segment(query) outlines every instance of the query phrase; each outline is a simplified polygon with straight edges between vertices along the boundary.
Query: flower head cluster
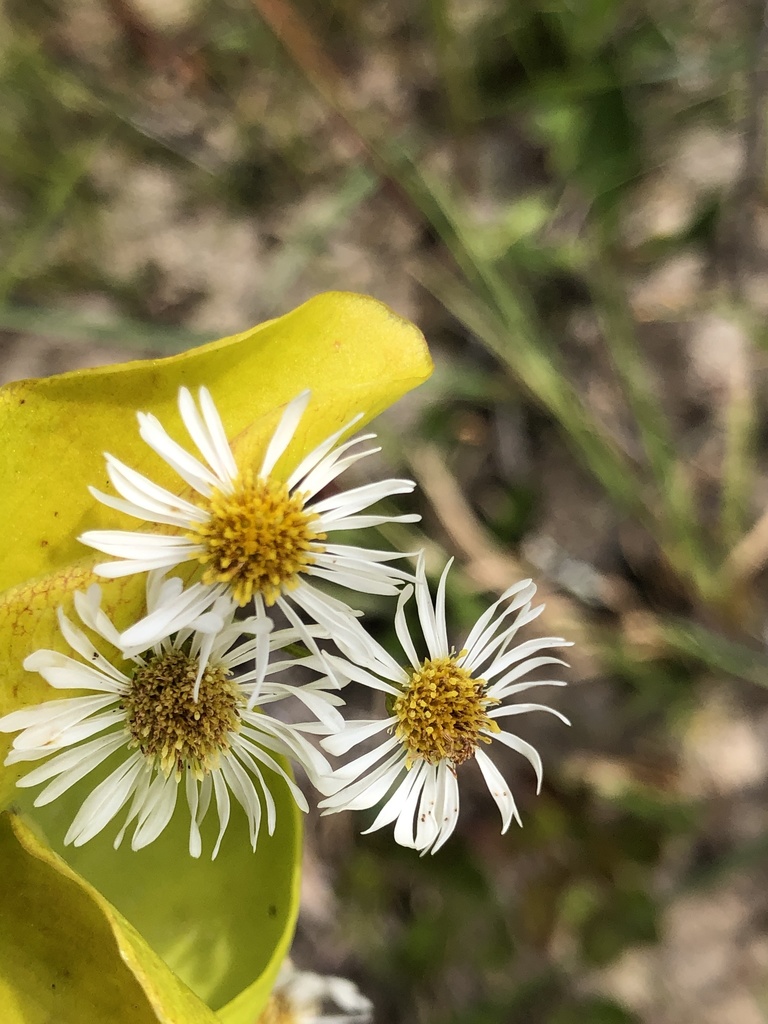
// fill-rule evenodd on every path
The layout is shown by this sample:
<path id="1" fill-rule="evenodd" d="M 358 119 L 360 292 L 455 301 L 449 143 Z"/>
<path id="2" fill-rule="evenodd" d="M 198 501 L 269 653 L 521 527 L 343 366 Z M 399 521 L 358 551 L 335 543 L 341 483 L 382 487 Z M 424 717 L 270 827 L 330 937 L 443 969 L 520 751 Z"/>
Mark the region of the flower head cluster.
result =
<path id="1" fill-rule="evenodd" d="M 299 971 L 289 962 L 282 967 L 267 1005 L 258 1020 L 258 1024 L 368 1024 L 372 1015 L 372 1004 L 351 981 L 340 977 L 318 975 L 312 972 Z M 334 1008 L 327 1013 L 322 1012 L 327 1003 Z"/>
<path id="2" fill-rule="evenodd" d="M 262 707 L 292 696 L 302 701 L 315 720 L 308 728 L 322 733 L 336 730 L 342 721 L 336 706 L 340 702 L 315 655 L 249 668 L 258 652 L 278 653 L 296 640 L 294 630 L 269 632 L 269 621 L 252 617 L 236 622 L 234 602 L 220 598 L 209 614 L 140 654 L 129 654 L 121 646 L 119 633 L 101 607 L 101 588 L 96 585 L 75 596 L 77 614 L 87 633 L 59 611 L 60 632 L 76 657 L 38 649 L 25 660 L 25 669 L 40 673 L 52 687 L 81 691 L 83 695 L 51 700 L 0 718 L 0 731 L 20 731 L 5 763 L 45 760 L 18 782 L 23 788 L 48 783 L 35 799 L 35 806 L 48 804 L 84 778 L 103 775 L 80 807 L 63 841 L 79 846 L 96 836 L 128 805 L 127 815 L 114 843 L 117 847 L 130 827 L 135 850 L 154 842 L 170 821 L 182 788 L 190 813 L 189 851 L 199 857 L 202 846 L 200 827 L 212 802 L 216 805 L 220 831 L 212 852 L 215 858 L 231 815 L 231 794 L 247 816 L 254 850 L 263 818 L 271 835 L 275 828 L 275 803 L 270 790 L 272 775 L 279 776 L 305 810 L 306 799 L 274 754 L 287 756 L 321 786 L 330 766 L 303 734 L 304 725 L 288 725 L 253 708 L 256 697 Z M 173 597 L 181 582 L 149 574 L 146 607 L 151 611 Z M 283 671 L 300 666 L 320 671 L 319 680 L 300 685 L 277 681 Z M 106 658 L 89 634 L 114 648 L 118 657 Z"/>
<path id="3" fill-rule="evenodd" d="M 94 570 L 106 579 L 147 572 L 146 609 L 142 617 L 120 633 L 105 612 L 98 584 L 74 597 L 79 626 L 59 610 L 60 631 L 72 654 L 40 649 L 29 654 L 24 667 L 72 695 L 13 712 L 0 720 L 0 731 L 18 733 L 5 763 L 41 762 L 18 781 L 21 787 L 43 786 L 34 803 L 47 804 L 85 779 L 90 788 L 64 839 L 80 846 L 121 817 L 116 846 L 130 830 L 134 850 L 150 844 L 165 830 L 180 800 L 188 805 L 190 854 L 201 855 L 202 826 L 213 804 L 219 824 L 212 856 L 217 856 L 235 800 L 247 818 L 254 850 L 264 822 L 272 834 L 277 810 L 272 787 L 286 785 L 301 808 L 308 804 L 284 764 L 299 765 L 325 798 L 320 805 L 326 813 L 380 807 L 368 831 L 394 823 L 395 840 L 424 853 L 437 851 L 454 831 L 459 810 L 458 771 L 474 759 L 501 813 L 503 831 L 520 815 L 495 759 L 504 747 L 529 760 L 541 786 L 542 762 L 534 746 L 505 728 L 508 718 L 541 709 L 566 720 L 552 707 L 518 700 L 530 687 L 565 685 L 558 679 L 530 679 L 536 669 L 564 663 L 548 652 L 567 643 L 555 636 L 516 643 L 517 633 L 543 610 L 532 605 L 536 589 L 530 579 L 513 585 L 483 614 L 461 645 L 450 643 L 446 623 L 447 566 L 432 600 L 421 555 L 414 575 L 391 564 L 401 553 L 332 542 L 333 533 L 417 520 L 417 516 L 371 513 L 372 503 L 413 490 L 410 480 L 387 479 L 342 490 L 336 483 L 346 470 L 377 449 L 358 447 L 375 435 L 344 440 L 355 419 L 290 466 L 287 454 L 308 408 L 308 391 L 287 404 L 257 465 L 240 465 L 209 392 L 201 387 L 197 401 L 182 387 L 178 405 L 195 453 L 176 442 L 152 414 L 139 413 L 140 437 L 177 474 L 179 485 L 171 491 L 107 454 L 107 472 L 115 493 L 91 492 L 100 503 L 142 522 L 141 530 L 89 530 L 79 539 L 110 557 Z M 399 595 L 394 626 L 406 660 L 396 660 L 367 633 L 352 606 L 324 589 L 330 583 L 352 593 Z M 351 683 L 383 693 L 387 711 L 375 720 L 344 722 L 340 689 Z M 310 720 L 288 725 L 279 706 L 290 697 Z M 356 758 L 333 769 L 310 736 L 336 757 L 363 746 Z M 421 639 L 410 631 L 406 611 L 414 596 Z M 192 572 L 188 585 L 168 573 L 182 565 Z M 288 626 L 275 630 L 272 616 L 281 616 Z"/>
<path id="4" fill-rule="evenodd" d="M 241 607 L 253 602 L 255 615 L 265 617 L 265 607 L 276 605 L 292 618 L 291 603 L 313 620 L 331 627 L 352 610 L 311 583 L 324 580 L 354 591 L 375 594 L 395 594 L 408 574 L 389 565 L 400 554 L 334 543 L 329 539 L 334 532 L 363 529 L 390 521 L 414 521 L 418 516 L 367 515 L 370 505 L 384 498 L 414 490 L 410 480 L 390 479 L 337 492 L 318 499 L 318 495 L 351 466 L 379 449 L 357 449 L 373 434 L 338 443 L 357 420 L 351 421 L 313 450 L 285 477 L 275 472 L 306 411 L 310 393 L 305 391 L 287 405 L 257 469 L 238 467 L 210 393 L 201 387 L 198 407 L 187 388 L 180 389 L 179 408 L 183 422 L 202 460 L 176 443 L 153 415 L 139 413 L 140 437 L 176 472 L 190 496 L 171 493 L 110 455 L 106 456 L 108 476 L 120 498 L 90 489 L 99 502 L 162 529 L 149 531 L 100 530 L 83 533 L 80 541 L 116 559 L 95 566 L 98 574 L 112 578 L 155 569 L 172 569 L 187 561 L 199 564 L 201 580 L 128 630 L 123 639 L 128 646 L 152 644 L 222 594 L 229 594 Z"/>
<path id="5" fill-rule="evenodd" d="M 544 666 L 565 664 L 558 658 L 541 653 L 567 644 L 561 637 L 546 637 L 512 645 L 518 630 L 541 614 L 544 606 L 532 607 L 536 588 L 530 579 L 513 585 L 479 619 L 458 651 L 448 641 L 445 616 L 445 592 L 449 562 L 440 580 L 434 605 L 431 598 L 421 558 L 414 587 L 420 629 L 428 652 L 426 657 L 419 656 L 406 620 L 406 606 L 414 591 L 410 585 L 401 594 L 395 619 L 397 635 L 408 663 L 404 667 L 353 622 L 336 640 L 349 658 L 338 662 L 338 669 L 357 681 L 382 691 L 387 697 L 388 713 L 377 719 L 348 723 L 343 730 L 322 740 L 323 747 L 338 756 L 367 741 L 384 736 L 377 745 L 336 771 L 337 792 L 320 802 L 326 812 L 371 808 L 388 796 L 368 832 L 395 822 L 395 841 L 424 853 L 439 850 L 454 830 L 459 813 L 458 768 L 473 757 L 501 813 L 503 833 L 519 815 L 512 793 L 489 753 L 495 742 L 524 756 L 534 768 L 539 789 L 542 781 L 541 757 L 532 745 L 501 727 L 505 719 L 532 711 L 547 711 L 567 722 L 563 715 L 546 705 L 517 701 L 518 695 L 536 686 L 565 686 L 560 680 L 529 680 L 530 673 Z"/>

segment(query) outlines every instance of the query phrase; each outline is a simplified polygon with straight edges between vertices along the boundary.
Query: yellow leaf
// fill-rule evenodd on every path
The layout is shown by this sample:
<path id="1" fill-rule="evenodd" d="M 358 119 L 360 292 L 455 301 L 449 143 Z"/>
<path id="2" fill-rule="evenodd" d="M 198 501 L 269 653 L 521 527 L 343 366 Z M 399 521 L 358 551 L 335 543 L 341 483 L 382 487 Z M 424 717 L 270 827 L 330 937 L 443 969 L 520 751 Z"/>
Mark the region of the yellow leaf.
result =
<path id="1" fill-rule="evenodd" d="M 216 1024 L 217 1016 L 172 973 L 117 911 L 91 886 L 73 872 L 19 817 L 3 813 L 0 817 L 0 1001 L 3 1024 L 155 1024 Z"/>
<path id="2" fill-rule="evenodd" d="M 64 847 L 61 841 L 82 800 L 101 777 L 96 772 L 85 788 L 75 787 L 44 808 L 32 808 L 32 792 L 20 789 L 18 804 L 44 834 L 51 848 L 81 885 L 96 890 L 102 909 L 110 907 L 117 911 L 111 925 L 123 956 L 130 952 L 135 928 L 148 947 L 202 1002 L 223 1015 L 228 1024 L 252 1023 L 262 1008 L 290 944 L 298 911 L 302 816 L 284 782 L 265 767 L 264 776 L 276 805 L 276 830 L 270 837 L 263 823 L 255 854 L 251 848 L 245 814 L 236 803 L 216 861 L 209 857 L 218 828 L 212 813 L 203 825 L 203 856 L 196 861 L 188 853 L 189 811 L 181 793 L 171 824 L 144 850 L 132 851 L 128 841 L 115 851 L 111 841 L 116 829 L 106 830 L 80 848 Z M 131 968 L 141 983 L 145 983 L 142 945 Z M 167 1020 L 187 1024 L 185 1017 L 174 1018 L 168 1010 Z M 245 1018 L 235 1014 L 239 1006 L 247 1011 Z M 164 1006 L 161 993 L 153 1005 Z M 0 958 L 0 979 L 5 968 Z M 123 921 L 131 922 L 124 933 Z"/>

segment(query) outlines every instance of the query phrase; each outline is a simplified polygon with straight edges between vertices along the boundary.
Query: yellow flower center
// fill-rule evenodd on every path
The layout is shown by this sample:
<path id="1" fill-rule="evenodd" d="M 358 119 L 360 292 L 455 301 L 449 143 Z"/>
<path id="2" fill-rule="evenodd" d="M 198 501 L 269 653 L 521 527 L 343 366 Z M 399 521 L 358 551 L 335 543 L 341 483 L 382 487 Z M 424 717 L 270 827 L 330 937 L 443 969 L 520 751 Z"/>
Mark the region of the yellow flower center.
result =
<path id="1" fill-rule="evenodd" d="M 305 572 L 323 548 L 319 541 L 325 540 L 326 535 L 313 530 L 313 523 L 320 518 L 317 513 L 305 510 L 301 493 L 290 494 L 286 484 L 270 479 L 254 478 L 252 471 L 245 471 L 232 494 L 215 491 L 208 503 L 208 517 L 204 523 L 195 526 L 188 536 L 204 546 L 204 551 L 197 556 L 204 569 L 203 582 L 210 584 L 221 582 L 231 584 L 234 598 L 242 607 L 260 592 L 267 605 L 272 605 L 283 590 L 296 587 L 300 573 Z"/>
<path id="2" fill-rule="evenodd" d="M 229 734 L 240 729 L 239 706 L 242 702 L 237 684 L 225 669 L 208 667 L 201 678 L 197 702 L 193 697 L 199 662 L 180 650 L 166 651 L 135 670 L 129 691 L 122 701 L 127 713 L 126 724 L 132 738 L 131 745 L 136 746 L 159 770 L 168 776 L 174 770 L 179 778 L 186 768 L 200 778 L 218 765 L 220 755 L 229 749 Z"/>
<path id="3" fill-rule="evenodd" d="M 487 715 L 487 709 L 499 702 L 485 695 L 485 680 L 472 678 L 470 671 L 457 665 L 457 656 L 450 656 L 425 660 L 418 670 L 412 672 L 410 680 L 404 691 L 393 703 L 393 710 L 398 719 L 395 733 L 407 748 L 407 768 L 420 759 L 434 765 L 445 759 L 458 766 L 473 756 L 479 742 L 490 743 L 490 737 L 481 735 L 481 731 L 498 732 L 500 727 Z"/>
<path id="4" fill-rule="evenodd" d="M 273 992 L 257 1021 L 256 1024 L 297 1024 L 297 1018 L 290 1001 L 282 992 L 275 993 Z"/>

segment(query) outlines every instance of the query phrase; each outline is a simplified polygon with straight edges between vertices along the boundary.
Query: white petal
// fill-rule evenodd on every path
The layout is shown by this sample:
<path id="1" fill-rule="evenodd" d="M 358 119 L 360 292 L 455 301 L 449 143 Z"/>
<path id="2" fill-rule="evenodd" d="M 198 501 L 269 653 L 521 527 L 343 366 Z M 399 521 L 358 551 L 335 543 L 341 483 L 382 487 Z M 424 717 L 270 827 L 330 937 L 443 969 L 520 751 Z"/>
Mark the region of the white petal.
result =
<path id="1" fill-rule="evenodd" d="M 405 613 L 405 606 L 413 594 L 414 587 L 409 585 L 402 590 L 399 597 L 394 621 L 396 633 L 401 646 L 412 667 L 418 669 L 421 663 L 417 653 L 409 630 Z"/>
<path id="2" fill-rule="evenodd" d="M 447 656 L 449 652 L 448 646 L 441 646 L 441 638 L 438 633 L 434 610 L 425 573 L 424 557 L 420 552 L 417 568 L 415 594 L 418 609 L 420 625 L 429 651 L 430 658 L 438 658 Z"/>
<path id="3" fill-rule="evenodd" d="M 94 573 L 101 577 L 108 579 L 116 579 L 140 573 L 171 569 L 177 567 L 184 559 L 180 559 L 171 553 L 166 552 L 162 555 L 140 559 L 130 559 L 118 562 L 104 562 L 96 564 L 93 568 Z"/>
<path id="4" fill-rule="evenodd" d="M 495 708 L 488 712 L 488 717 L 493 718 L 498 718 L 516 715 L 526 713 L 533 711 L 544 711 L 553 714 L 567 725 L 571 724 L 567 717 L 560 712 L 548 706 L 535 703 L 521 703 L 498 708 Z"/>
<path id="5" fill-rule="evenodd" d="M 199 825 L 197 818 L 199 800 L 198 783 L 191 772 L 187 771 L 185 775 L 185 785 L 186 795 L 190 816 L 189 847 L 189 855 L 196 859 L 200 857 L 202 850 L 202 840 Z"/>
<path id="6" fill-rule="evenodd" d="M 360 460 L 380 451 L 379 447 L 356 452 L 341 459 L 341 454 L 351 446 L 358 443 L 360 439 L 354 439 L 337 449 L 328 456 L 309 473 L 300 485 L 300 490 L 309 499 L 313 497 L 330 483 L 341 475 L 349 468 Z"/>
<path id="7" fill-rule="evenodd" d="M 305 477 L 321 462 L 336 443 L 362 417 L 358 415 L 329 437 L 307 455 L 291 474 L 286 482 L 289 490 L 299 489 L 302 493 L 306 493 L 308 489 L 303 482 Z M 353 439 L 336 449 L 334 456 L 349 447 L 375 437 L 374 433 Z"/>
<path id="8" fill-rule="evenodd" d="M 74 603 L 78 616 L 85 627 L 95 632 L 108 642 L 112 647 L 119 647 L 119 632 L 106 614 L 101 608 L 101 587 L 97 584 L 92 584 L 86 592 L 76 591 L 74 595 Z M 117 679 L 128 681 L 128 677 L 114 667 L 111 662 L 101 656 L 94 647 L 93 651 L 99 656 L 93 658 L 93 652 L 87 660 L 107 674 L 111 674 Z"/>
<path id="9" fill-rule="evenodd" d="M 320 568 L 316 565 L 311 565 L 307 571 L 309 575 L 327 580 L 332 583 L 360 593 L 375 594 L 385 596 L 392 596 L 398 593 L 399 589 L 398 582 L 392 579 L 392 575 L 382 572 L 378 579 L 372 574 L 349 573 L 335 568 L 329 569 Z"/>
<path id="10" fill-rule="evenodd" d="M 209 773 L 213 783 L 216 800 L 216 804 L 219 823 L 219 833 L 213 850 L 211 860 L 215 859 L 219 851 L 220 846 L 230 818 L 230 800 L 228 788 L 222 775 L 220 770 L 215 770 Z"/>
<path id="11" fill-rule="evenodd" d="M 136 850 L 141 849 L 152 843 L 162 832 L 170 821 L 176 804 L 178 792 L 178 781 L 172 772 L 167 778 L 158 773 L 153 781 L 131 841 L 131 849 Z"/>
<path id="12" fill-rule="evenodd" d="M 438 765 L 440 780 L 440 794 L 442 809 L 442 816 L 438 810 L 440 833 L 430 851 L 433 855 L 439 850 L 453 833 L 457 824 L 459 812 L 459 794 L 458 783 L 455 772 L 447 762 L 443 761 Z"/>
<path id="13" fill-rule="evenodd" d="M 113 842 L 113 847 L 116 851 L 121 845 L 129 827 L 142 812 L 153 782 L 156 777 L 148 764 L 140 775 L 135 786 L 128 812 L 120 829 Z"/>
<path id="14" fill-rule="evenodd" d="M 403 690 L 381 679 L 350 661 L 345 661 L 329 654 L 326 658 L 339 672 L 343 672 L 349 680 L 353 680 L 372 689 L 378 690 L 393 696 L 399 696 Z M 404 675 L 403 670 L 397 668 L 398 678 Z M 337 637 L 337 641 L 341 646 L 341 640 Z M 376 670 L 381 671 L 378 665 Z"/>
<path id="15" fill-rule="evenodd" d="M 21 717 L 27 712 L 29 725 L 16 727 L 25 730 L 14 740 L 13 747 L 19 749 L 48 747 L 52 751 L 63 746 L 68 746 L 119 721 L 126 715 L 118 706 L 103 716 L 95 713 L 116 703 L 114 695 L 109 694 L 105 696 L 86 696 L 59 701 L 49 701 L 34 708 L 26 709 L 16 713 Z"/>
<path id="16" fill-rule="evenodd" d="M 244 717 L 244 721 L 250 728 L 241 729 L 242 734 L 258 740 L 259 744 L 287 757 L 301 765 L 312 783 L 318 788 L 322 790 L 325 780 L 331 776 L 331 767 L 324 755 L 300 733 L 301 726 L 284 723 L 263 714 Z M 300 804 L 306 804 L 302 797 Z"/>
<path id="17" fill-rule="evenodd" d="M 387 795 L 398 780 L 405 775 L 405 756 L 398 744 L 398 749 L 394 750 L 386 760 L 366 774 L 352 780 L 335 772 L 331 778 L 328 796 L 317 805 L 324 809 L 323 813 L 333 813 L 343 810 L 358 810 L 372 807 Z"/>
<path id="18" fill-rule="evenodd" d="M 42 806 L 54 800 L 126 743 L 125 735 L 118 733 L 113 735 L 105 736 L 61 753 L 54 757 L 19 780 L 17 784 L 20 788 L 35 786 L 56 776 L 56 781 L 38 794 L 35 801 L 36 806 Z"/>
<path id="19" fill-rule="evenodd" d="M 87 696 L 52 700 L 12 712 L 0 719 L 0 732 L 24 731 L 14 742 L 14 747 L 44 746 L 50 742 L 50 737 L 58 735 L 70 725 L 80 721 L 95 711 L 107 706 L 115 701 L 115 696 L 110 694 L 105 696 Z M 30 737 L 37 738 L 38 742 L 28 742 Z"/>
<path id="20" fill-rule="evenodd" d="M 475 757 L 492 797 L 499 808 L 502 819 L 502 834 L 506 833 L 513 819 L 517 820 L 521 825 L 515 802 L 510 791 L 509 787 L 501 773 L 486 754 L 478 748 L 475 752 Z"/>
<path id="21" fill-rule="evenodd" d="M 463 646 L 469 651 L 476 645 L 491 621 L 496 615 L 497 611 L 507 600 L 515 595 L 520 595 L 524 590 L 528 595 L 528 589 L 533 588 L 530 596 L 521 597 L 520 605 L 515 601 L 515 607 L 520 607 L 535 595 L 536 588 L 531 579 L 524 579 L 508 588 L 479 618 L 468 635 Z"/>
<path id="22" fill-rule="evenodd" d="M 208 497 L 214 489 L 228 489 L 228 481 L 219 479 L 211 470 L 183 448 L 169 436 L 156 417 L 150 414 L 140 413 L 137 416 L 140 428 L 140 436 L 164 461 L 168 463 L 185 482 L 203 496 Z"/>
<path id="23" fill-rule="evenodd" d="M 516 681 L 528 675 L 537 668 L 550 665 L 560 665 L 568 667 L 567 663 L 561 659 L 548 656 L 541 657 L 528 659 L 514 669 L 504 674 L 501 678 L 496 680 L 488 690 L 489 695 L 499 697 L 502 691 L 506 694 L 517 692 L 519 688 L 523 690 L 538 685 L 566 685 L 565 681 L 537 680 L 518 685 Z"/>
<path id="24" fill-rule="evenodd" d="M 112 772 L 84 801 L 64 838 L 64 845 L 72 843 L 79 847 L 99 833 L 115 816 L 131 796 L 140 772 L 145 768 L 144 756 L 137 752 Z"/>
<path id="25" fill-rule="evenodd" d="M 367 834 L 387 825 L 398 819 L 407 803 L 418 781 L 418 765 L 409 771 L 405 771 L 401 782 L 380 810 L 371 826 L 361 834 Z M 418 793 L 418 786 L 415 791 Z"/>
<path id="26" fill-rule="evenodd" d="M 122 499 L 107 494 L 90 485 L 87 489 L 95 499 L 107 507 L 122 513 L 154 524 L 175 526 L 181 528 L 188 528 L 188 520 L 177 515 L 155 512 Z"/>
<path id="27" fill-rule="evenodd" d="M 273 835 L 276 827 L 276 805 L 272 794 L 266 783 L 263 773 L 251 753 L 239 742 L 239 738 L 232 739 L 232 748 L 237 758 L 241 760 L 247 769 L 258 781 L 266 810 L 268 835 Z"/>
<path id="28" fill-rule="evenodd" d="M 358 721 L 347 723 L 342 731 L 334 735 L 326 737 L 321 740 L 321 745 L 330 753 L 335 756 L 341 756 L 359 743 L 367 740 L 385 729 L 393 726 L 397 721 L 396 717 L 386 719 Z"/>
<path id="29" fill-rule="evenodd" d="M 535 771 L 537 779 L 537 793 L 540 792 L 543 779 L 543 768 L 540 756 L 533 746 L 515 735 L 503 731 L 496 733 L 485 733 L 495 741 L 498 741 L 516 751 L 526 758 L 531 764 Z"/>
<path id="30" fill-rule="evenodd" d="M 252 850 L 256 849 L 261 819 L 261 806 L 255 789 L 252 780 L 235 757 L 225 757 L 222 761 L 221 768 L 227 782 L 233 794 L 242 807 L 247 816 Z"/>
<path id="31" fill-rule="evenodd" d="M 353 612 L 349 607 L 344 605 L 313 587 L 309 583 L 302 581 L 286 596 L 306 612 L 316 622 L 330 630 L 332 637 L 340 629 L 345 629 L 350 621 L 355 621 Z M 316 646 L 313 642 L 307 645 L 316 652 Z"/>
<path id="32" fill-rule="evenodd" d="M 539 616 L 544 609 L 544 604 L 534 609 L 530 607 L 529 591 L 523 591 L 509 603 L 504 610 L 480 636 L 464 658 L 463 664 L 471 670 L 475 670 L 498 651 L 500 656 L 504 654 L 515 635 L 522 627 Z M 505 626 L 505 620 L 511 615 L 516 613 L 516 619 Z"/>
<path id="33" fill-rule="evenodd" d="M 401 760 L 404 767 L 406 755 L 400 741 L 397 737 L 391 736 L 386 738 L 375 748 L 367 751 L 337 769 L 334 773 L 334 777 L 339 780 L 343 780 L 351 784 L 352 780 L 368 778 L 367 774 L 373 765 L 385 758 L 387 763 L 392 763 L 396 760 Z"/>
<path id="34" fill-rule="evenodd" d="M 211 442 L 215 449 L 220 464 L 217 468 L 212 460 L 211 465 L 215 467 L 222 477 L 228 476 L 233 482 L 239 471 L 230 447 L 223 424 L 208 389 L 201 387 L 199 393 L 199 401 L 201 409 Z"/>
<path id="35" fill-rule="evenodd" d="M 231 484 L 237 475 L 237 468 L 228 445 L 218 413 L 207 390 L 203 388 L 200 389 L 201 406 L 205 395 L 208 404 L 209 420 L 217 431 L 216 441 L 211 434 L 208 423 L 203 420 L 188 389 L 182 386 L 179 392 L 178 401 L 180 413 L 185 426 L 198 450 L 219 480 L 226 480 Z M 220 445 L 221 434 L 224 436 L 224 446 Z"/>
<path id="36" fill-rule="evenodd" d="M 376 562 L 387 562 L 406 557 L 403 552 L 380 549 L 363 548 L 358 545 L 344 544 L 326 544 L 324 550 L 328 554 L 334 556 L 335 562 L 350 567 L 361 563 Z M 411 582 L 414 576 L 408 573 L 402 573 L 403 577 L 407 577 Z"/>
<path id="37" fill-rule="evenodd" d="M 448 654 L 449 648 L 447 635 L 446 618 L 446 592 L 447 576 L 450 569 L 454 562 L 454 558 L 450 558 L 445 567 L 441 575 L 438 585 L 435 608 L 435 624 L 439 648 Z"/>
<path id="38" fill-rule="evenodd" d="M 283 454 L 293 437 L 310 400 L 311 394 L 310 390 L 306 390 L 288 403 L 267 448 L 259 473 L 260 478 L 268 477 L 272 472 L 276 463 Z"/>
<path id="39" fill-rule="evenodd" d="M 394 831 L 394 840 L 400 845 L 410 848 L 418 848 L 414 832 L 414 819 L 417 805 L 420 800 L 424 786 L 430 773 L 431 766 L 422 761 L 411 769 L 409 774 L 412 778 L 411 786 L 398 814 Z"/>
<path id="40" fill-rule="evenodd" d="M 120 684 L 129 685 L 129 678 L 121 672 L 98 651 L 88 637 L 69 620 L 60 606 L 57 611 L 59 625 L 62 635 L 72 650 L 79 654 L 90 667 L 113 679 Z M 77 599 L 85 596 L 80 592 L 75 593 L 75 603 L 76 609 L 86 603 L 84 610 L 88 615 L 87 603 Z M 100 625 L 111 626 L 108 619 L 105 624 L 106 615 L 102 615 L 97 621 Z M 112 628 L 109 635 L 117 632 Z"/>
<path id="41" fill-rule="evenodd" d="M 203 550 L 201 546 L 186 538 L 162 534 L 147 533 L 131 531 L 104 530 L 87 532 L 79 538 L 82 542 L 107 554 L 117 557 L 141 559 L 142 558 L 159 558 L 164 555 L 173 556 L 178 562 Z"/>
<path id="42" fill-rule="evenodd" d="M 329 533 L 336 531 L 360 530 L 392 523 L 412 523 L 421 522 L 421 517 L 418 513 L 393 516 L 384 515 L 354 516 L 349 516 L 341 520 L 323 521 L 323 532 Z"/>
<path id="43" fill-rule="evenodd" d="M 191 523 L 204 521 L 207 517 L 206 513 L 199 507 L 157 484 L 113 457 L 107 454 L 107 469 L 110 480 L 124 501 L 102 493 L 93 488 L 89 488 L 92 495 L 109 506 L 124 510 L 134 517 L 182 527 Z"/>
<path id="44" fill-rule="evenodd" d="M 238 735 L 239 756 L 245 751 L 249 752 L 256 760 L 279 775 L 288 787 L 298 806 L 306 812 L 308 807 L 305 797 L 294 781 L 281 766 L 264 748 L 261 744 L 266 744 L 271 738 L 262 733 L 258 735 L 258 743 L 251 738 L 247 729 L 243 729 Z M 281 747 L 282 754 L 285 747 Z"/>
<path id="45" fill-rule="evenodd" d="M 199 802 L 196 820 L 199 827 L 205 818 L 212 801 L 213 795 L 213 787 L 211 774 L 207 773 L 200 782 Z"/>
<path id="46" fill-rule="evenodd" d="M 425 853 L 438 837 L 440 830 L 436 815 L 436 805 L 438 797 L 439 783 L 438 766 L 425 765 L 424 783 L 416 811 L 416 817 L 415 848 Z"/>
<path id="47" fill-rule="evenodd" d="M 196 583 L 182 592 L 176 600 L 158 608 L 133 625 L 120 636 L 120 644 L 127 653 L 132 650 L 143 651 L 183 628 L 191 621 L 208 610 L 217 598 L 225 592 L 226 586 L 222 584 L 208 585 Z"/>
<path id="48" fill-rule="evenodd" d="M 255 653 L 254 682 L 253 692 L 248 701 L 247 710 L 251 710 L 257 701 L 266 675 L 269 660 L 270 646 L 268 641 L 262 638 L 261 642 L 257 644 Z M 262 596 L 257 594 L 255 602 L 257 613 L 262 620 L 267 622 L 271 621 L 266 616 Z"/>
<path id="49" fill-rule="evenodd" d="M 337 521 L 343 517 L 363 510 L 381 499 L 404 493 L 410 493 L 416 488 L 413 481 L 402 479 L 387 479 L 344 491 L 307 506 L 308 509 L 321 515 L 324 521 Z"/>
<path id="50" fill-rule="evenodd" d="M 39 673 L 54 688 L 75 689 L 86 689 L 106 692 L 117 695 L 125 692 L 125 684 L 116 681 L 102 672 L 65 655 L 46 650 L 38 650 L 27 657 L 22 664 L 25 669 Z"/>
<path id="51" fill-rule="evenodd" d="M 494 661 L 484 672 L 484 678 L 489 681 L 504 671 L 510 666 L 526 659 L 542 650 L 553 647 L 570 646 L 568 642 L 558 637 L 543 637 L 529 640 L 521 644 Z"/>

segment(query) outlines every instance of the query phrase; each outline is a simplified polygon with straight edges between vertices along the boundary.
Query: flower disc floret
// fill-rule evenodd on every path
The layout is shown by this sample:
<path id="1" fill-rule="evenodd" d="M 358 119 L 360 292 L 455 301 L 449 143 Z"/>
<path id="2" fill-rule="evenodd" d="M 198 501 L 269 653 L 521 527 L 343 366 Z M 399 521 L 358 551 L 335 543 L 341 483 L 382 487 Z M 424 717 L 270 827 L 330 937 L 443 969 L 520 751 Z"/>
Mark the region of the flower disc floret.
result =
<path id="1" fill-rule="evenodd" d="M 231 673 L 221 667 L 207 666 L 199 681 L 197 701 L 195 695 L 198 672 L 198 660 L 178 649 L 170 649 L 149 660 L 135 671 L 128 691 L 122 703 L 126 711 L 126 727 L 132 736 L 133 744 L 166 776 L 174 772 L 179 777 L 188 768 L 198 779 L 219 766 L 221 755 L 230 749 L 229 734 L 239 732 L 240 720 L 238 686 L 230 677 Z"/>
<path id="2" fill-rule="evenodd" d="M 484 679 L 476 680 L 467 669 L 458 665 L 455 655 L 425 660 L 417 671 L 413 671 L 405 692 L 393 701 L 393 711 L 399 721 L 394 732 L 407 749 L 407 765 L 409 769 L 417 759 L 435 765 L 445 758 L 457 766 L 473 757 L 479 742 L 490 743 L 490 737 L 481 735 L 483 730 L 498 731 L 499 726 L 488 717 L 487 708 L 499 702 L 486 696 Z"/>
<path id="3" fill-rule="evenodd" d="M 203 582 L 207 584 L 225 583 L 230 585 L 233 598 L 243 607 L 257 594 L 261 594 L 268 606 L 273 605 L 284 589 L 292 589 L 299 583 L 298 575 L 306 571 L 324 549 L 320 542 L 327 536 L 312 527 L 321 517 L 304 506 L 304 496 L 301 492 L 290 493 L 286 483 L 269 478 L 255 478 L 252 471 L 246 470 L 231 493 L 215 489 L 207 505 L 205 521 L 194 525 L 187 537 L 203 546 L 197 560 L 204 566 Z"/>

